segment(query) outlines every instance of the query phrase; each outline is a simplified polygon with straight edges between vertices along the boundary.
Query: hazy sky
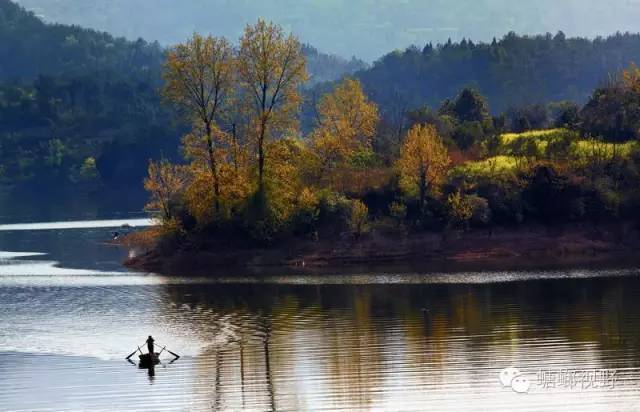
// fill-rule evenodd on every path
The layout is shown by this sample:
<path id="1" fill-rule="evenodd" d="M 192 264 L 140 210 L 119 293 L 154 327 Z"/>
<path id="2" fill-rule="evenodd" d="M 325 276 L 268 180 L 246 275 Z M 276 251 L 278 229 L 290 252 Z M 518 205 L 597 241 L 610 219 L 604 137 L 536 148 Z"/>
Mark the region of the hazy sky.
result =
<path id="1" fill-rule="evenodd" d="M 234 40 L 238 38 L 245 24 L 262 17 L 272 20 L 295 32 L 302 40 L 313 45 L 322 51 L 335 53 L 348 57 L 355 55 L 369 61 L 397 48 L 404 48 L 411 44 L 423 45 L 427 42 L 443 42 L 450 38 L 457 41 L 463 37 L 488 41 L 494 36 L 500 37 L 511 30 L 526 34 L 563 31 L 567 34 L 591 37 L 610 34 L 619 31 L 640 32 L 640 0 L 372 0 L 16 0 L 21 4 L 49 21 L 72 23 L 103 30 L 133 38 L 141 37 L 167 44 L 178 42 L 196 31 L 224 35 Z"/>

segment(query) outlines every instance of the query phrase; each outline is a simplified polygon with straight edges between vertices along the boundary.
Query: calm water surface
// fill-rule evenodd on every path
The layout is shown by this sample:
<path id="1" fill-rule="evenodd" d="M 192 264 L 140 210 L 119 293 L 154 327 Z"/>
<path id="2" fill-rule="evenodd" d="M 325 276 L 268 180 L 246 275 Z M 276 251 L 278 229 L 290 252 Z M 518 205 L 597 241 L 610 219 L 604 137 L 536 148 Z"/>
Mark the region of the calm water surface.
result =
<path id="1" fill-rule="evenodd" d="M 321 410 L 638 411 L 640 404 L 640 270 L 506 273 L 410 274 L 295 277 L 276 276 L 215 279 L 190 279 L 127 272 L 119 265 L 127 252 L 105 244 L 110 231 L 103 223 L 83 223 L 63 230 L 60 225 L 0 228 L 0 410 L 14 411 L 211 410 L 284 411 Z M 170 365 L 168 356 L 156 370 L 154 378 L 123 359 L 150 334 L 183 357 Z M 602 387 L 571 385 L 546 386 L 538 373 L 542 370 L 615 370 L 615 383 Z M 517 393 L 499 382 L 500 370 L 516 366 L 530 382 L 528 393 Z"/>

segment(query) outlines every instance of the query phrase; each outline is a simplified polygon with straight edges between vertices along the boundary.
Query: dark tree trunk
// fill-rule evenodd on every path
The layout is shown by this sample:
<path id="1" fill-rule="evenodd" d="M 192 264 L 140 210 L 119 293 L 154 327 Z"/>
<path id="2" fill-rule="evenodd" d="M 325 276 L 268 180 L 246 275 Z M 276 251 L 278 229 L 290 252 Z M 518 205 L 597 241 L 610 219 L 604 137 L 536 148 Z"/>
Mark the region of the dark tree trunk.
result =
<path id="1" fill-rule="evenodd" d="M 258 144 L 258 157 L 259 185 L 258 190 L 262 196 L 264 189 L 264 162 L 265 158 L 264 147 L 264 143 L 266 131 L 266 125 L 263 119 L 261 126 L 259 139 Z"/>
<path id="2" fill-rule="evenodd" d="M 423 215 L 424 214 L 426 205 L 426 174 L 424 170 L 421 170 L 420 175 L 420 182 L 419 186 L 420 196 L 420 211 Z"/>
<path id="3" fill-rule="evenodd" d="M 217 169 L 214 152 L 213 141 L 211 135 L 212 132 L 210 123 L 206 123 L 207 145 L 208 152 L 213 183 L 214 195 L 214 209 L 216 216 L 219 212 L 220 207 L 219 202 L 219 197 L 220 193 Z"/>

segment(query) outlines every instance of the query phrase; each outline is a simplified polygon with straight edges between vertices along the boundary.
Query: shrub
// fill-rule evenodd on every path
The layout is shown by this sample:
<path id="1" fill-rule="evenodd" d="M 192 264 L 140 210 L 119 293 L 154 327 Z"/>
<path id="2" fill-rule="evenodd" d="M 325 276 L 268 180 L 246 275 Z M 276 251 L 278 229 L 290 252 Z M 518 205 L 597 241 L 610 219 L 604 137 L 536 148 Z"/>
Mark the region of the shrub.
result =
<path id="1" fill-rule="evenodd" d="M 406 205 L 400 202 L 392 202 L 389 206 L 389 213 L 392 218 L 396 221 L 397 226 L 401 226 L 406 219 L 407 215 L 407 209 Z"/>
<path id="2" fill-rule="evenodd" d="M 368 209 L 366 205 L 359 200 L 353 200 L 351 206 L 351 211 L 349 220 L 348 224 L 350 229 L 353 234 L 357 237 L 368 231 Z"/>
<path id="3" fill-rule="evenodd" d="M 87 157 L 83 162 L 80 168 L 80 177 L 84 180 L 90 181 L 99 179 L 100 176 L 96 166 L 96 161 L 94 157 Z"/>
<path id="4" fill-rule="evenodd" d="M 490 222 L 491 218 L 491 211 L 488 200 L 479 196 L 475 195 L 466 196 L 469 203 L 472 211 L 470 222 L 473 226 L 482 226 L 486 225 Z"/>
<path id="5" fill-rule="evenodd" d="M 610 178 L 602 177 L 595 181 L 592 188 L 592 197 L 588 207 L 590 215 L 597 218 L 608 216 L 617 216 L 620 208 L 622 198 L 619 192 L 615 188 L 615 183 Z"/>
<path id="6" fill-rule="evenodd" d="M 297 207 L 292 218 L 292 224 L 294 233 L 304 235 L 310 234 L 316 232 L 320 212 L 319 207 L 319 200 L 315 194 L 308 188 L 304 188 L 298 197 L 297 203 Z"/>
<path id="7" fill-rule="evenodd" d="M 459 191 L 448 195 L 447 201 L 450 223 L 456 226 L 466 227 L 466 226 L 473 215 L 473 207 L 467 196 L 463 195 Z"/>
<path id="8" fill-rule="evenodd" d="M 318 223 L 321 227 L 331 231 L 334 233 L 339 233 L 348 229 L 348 223 L 351 213 L 351 201 L 343 195 L 332 192 L 324 192 L 319 195 L 318 211 Z"/>
<path id="9" fill-rule="evenodd" d="M 453 138 L 457 145 L 460 149 L 465 150 L 469 148 L 473 145 L 477 143 L 481 142 L 485 135 L 482 125 L 479 121 L 469 121 L 461 124 L 455 129 L 453 134 Z"/>
<path id="10" fill-rule="evenodd" d="M 282 232 L 284 223 L 279 212 L 270 201 L 269 197 L 266 193 L 258 191 L 249 198 L 246 205 L 243 216 L 244 218 L 242 223 L 247 233 L 252 240 L 260 244 L 270 244 L 274 242 L 279 234 Z"/>
<path id="11" fill-rule="evenodd" d="M 521 223 L 524 218 L 524 204 L 522 198 L 523 184 L 515 175 L 501 174 L 492 179 L 481 182 L 477 187 L 478 194 L 487 200 L 491 211 L 491 220 L 497 223 L 506 224 Z"/>

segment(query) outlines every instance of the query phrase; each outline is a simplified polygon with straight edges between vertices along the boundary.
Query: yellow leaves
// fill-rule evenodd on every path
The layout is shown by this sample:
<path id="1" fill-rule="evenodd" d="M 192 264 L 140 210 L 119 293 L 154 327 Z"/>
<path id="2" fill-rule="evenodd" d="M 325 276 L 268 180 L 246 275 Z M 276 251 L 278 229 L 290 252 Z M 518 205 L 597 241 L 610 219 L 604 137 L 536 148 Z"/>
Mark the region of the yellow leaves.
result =
<path id="1" fill-rule="evenodd" d="M 240 46 L 238 54 L 238 70 L 242 85 L 249 94 L 254 103 L 259 116 L 272 116 L 275 107 L 284 103 L 288 100 L 300 98 L 297 90 L 297 86 L 307 80 L 306 62 L 302 52 L 300 41 L 292 35 L 286 36 L 281 27 L 272 23 L 267 23 L 263 20 L 259 20 L 255 25 L 247 25 L 243 36 L 240 40 Z"/>
<path id="2" fill-rule="evenodd" d="M 333 92 L 322 97 L 317 107 L 319 119 L 319 125 L 312 135 L 313 144 L 322 156 L 328 159 L 333 155 L 346 160 L 356 152 L 368 150 L 371 145 L 371 140 L 374 136 L 379 118 L 377 106 L 368 100 L 362 89 L 360 82 L 354 79 L 346 79 L 337 86 Z"/>
<path id="3" fill-rule="evenodd" d="M 308 187 L 304 187 L 298 196 L 297 202 L 297 206 L 299 210 L 306 211 L 313 211 L 317 209 L 319 204 L 319 200 L 315 193 Z"/>
<path id="4" fill-rule="evenodd" d="M 640 93 L 640 68 L 636 65 L 633 62 L 628 69 L 623 71 L 622 76 L 622 80 L 625 87 L 635 93 Z"/>
<path id="5" fill-rule="evenodd" d="M 307 80 L 306 62 L 300 42 L 292 35 L 286 36 L 280 26 L 260 20 L 254 25 L 247 25 L 243 36 L 240 40 L 240 47 L 237 56 L 240 92 L 250 118 L 249 122 L 255 124 L 256 128 L 248 128 L 255 131 L 250 137 L 256 144 L 258 155 L 259 191 L 262 187 L 266 154 L 266 140 L 286 134 L 297 127 L 297 114 L 302 100 L 297 88 Z"/>
<path id="6" fill-rule="evenodd" d="M 333 92 L 322 97 L 317 107 L 319 122 L 319 126 L 311 133 L 311 146 L 318 159 L 318 178 L 330 182 L 335 182 L 336 178 L 347 175 L 351 176 L 353 171 L 355 162 L 350 162 L 358 155 L 362 155 L 370 152 L 372 139 L 375 134 L 379 118 L 377 106 L 368 100 L 362 89 L 360 82 L 354 79 L 345 79 Z M 335 183 L 329 184 L 335 188 Z"/>
<path id="7" fill-rule="evenodd" d="M 341 151 L 343 156 L 348 157 L 351 153 L 364 150 L 370 147 L 372 139 L 376 131 L 376 127 L 379 120 L 378 109 L 376 105 L 368 100 L 362 89 L 359 79 L 346 79 L 337 86 L 333 92 L 322 97 L 317 107 L 320 126 L 317 133 L 325 139 L 333 137 L 336 141 L 334 145 Z"/>
<path id="8" fill-rule="evenodd" d="M 165 65 L 163 75 L 165 82 L 164 95 L 168 100 L 182 109 L 187 117 L 197 122 L 199 126 L 203 127 L 212 122 L 225 102 L 233 84 L 233 76 L 235 64 L 233 50 L 228 41 L 224 38 L 206 37 L 195 34 L 185 44 L 179 44 L 169 51 Z"/>
<path id="9" fill-rule="evenodd" d="M 205 225 L 217 219 L 227 219 L 240 209 L 242 203 L 249 195 L 252 188 L 246 168 L 236 169 L 230 164 L 222 164 L 218 169 L 218 179 L 220 191 L 218 216 L 214 215 L 214 190 L 211 184 L 210 171 L 206 165 L 192 162 L 189 166 L 189 180 L 184 195 L 186 206 L 190 214 L 195 218 L 199 225 Z"/>
<path id="10" fill-rule="evenodd" d="M 433 125 L 416 125 L 409 131 L 401 148 L 400 156 L 396 164 L 401 180 L 400 182 L 404 190 L 412 194 L 419 192 L 423 203 L 427 190 L 435 189 L 445 178 L 450 161 L 447 149 Z"/>
<path id="11" fill-rule="evenodd" d="M 214 190 L 211 184 L 211 176 L 209 168 L 201 163 L 194 163 L 189 166 L 189 183 L 184 195 L 185 204 L 190 215 L 194 217 L 199 224 L 210 222 L 214 219 L 214 210 L 212 206 L 214 203 Z"/>
<path id="12" fill-rule="evenodd" d="M 183 137 L 183 150 L 186 158 L 191 161 L 188 167 L 189 174 L 188 187 L 185 193 L 186 205 L 189 211 L 201 225 L 211 222 L 217 218 L 228 218 L 231 214 L 249 194 L 251 190 L 250 177 L 250 170 L 247 164 L 247 154 L 245 148 L 234 143 L 231 135 L 215 129 L 213 133 L 217 136 L 219 144 L 213 152 L 216 182 L 219 191 L 217 200 L 212 183 L 211 163 L 207 148 L 207 142 L 204 136 L 191 133 Z M 214 215 L 215 210 L 212 206 L 218 200 L 218 216 Z"/>
<path id="13" fill-rule="evenodd" d="M 364 233 L 368 230 L 368 209 L 366 205 L 359 200 L 353 200 L 351 203 L 351 209 L 349 218 L 348 222 L 350 230 L 357 236 L 358 236 Z"/>
<path id="14" fill-rule="evenodd" d="M 321 178 L 326 178 L 330 186 L 355 191 L 386 181 L 389 169 L 374 169 L 370 167 L 376 159 L 371 146 L 379 119 L 378 107 L 368 100 L 358 79 L 346 79 L 330 94 L 323 97 L 318 105 L 319 125 L 311 137 L 312 145 L 305 145 L 297 137 L 297 117 L 301 104 L 300 87 L 308 78 L 305 60 L 300 42 L 277 25 L 260 20 L 256 24 L 247 26 L 237 48 L 233 49 L 226 39 L 195 34 L 186 42 L 169 50 L 164 72 L 164 97 L 181 110 L 191 124 L 191 131 L 183 137 L 184 155 L 189 164 L 181 169 L 184 176 L 181 185 L 183 207 L 201 225 L 229 218 L 248 206 L 253 199 L 269 202 L 255 209 L 260 211 L 267 205 L 269 218 L 281 223 L 292 217 L 297 207 L 311 211 L 316 210 L 319 202 L 312 190 Z M 170 218 L 170 196 L 154 186 L 158 204 L 167 208 Z M 250 196 L 257 191 L 258 196 Z"/>
<path id="15" fill-rule="evenodd" d="M 148 210 L 153 211 L 160 211 L 160 216 L 162 220 L 167 221 L 173 218 L 172 201 L 183 191 L 186 181 L 186 175 L 182 166 L 170 164 L 167 160 L 163 160 L 158 163 L 151 161 L 148 168 L 148 176 L 144 182 L 144 187 L 151 195 L 151 201 L 144 207 Z"/>
<path id="16" fill-rule="evenodd" d="M 196 34 L 184 44 L 179 44 L 169 51 L 163 74 L 165 82 L 164 91 L 165 98 L 180 108 L 185 116 L 192 122 L 192 132 L 184 138 L 186 157 L 196 164 L 195 170 L 202 164 L 208 164 L 209 174 L 208 183 L 213 189 L 213 202 L 215 211 L 219 213 L 220 205 L 219 150 L 224 141 L 224 134 L 216 124 L 223 110 L 233 86 L 235 59 L 233 51 L 227 40 L 223 38 L 205 37 Z M 202 191 L 206 189 L 206 181 L 203 175 L 199 173 L 192 189 L 198 196 L 203 195 Z M 201 209 L 202 200 L 197 198 L 198 202 L 192 206 L 200 216 L 204 213 Z"/>
<path id="17" fill-rule="evenodd" d="M 473 215 L 473 206 L 471 202 L 469 197 L 464 195 L 459 192 L 456 192 L 449 195 L 447 199 L 447 205 L 449 210 L 449 214 L 453 223 L 463 225 L 471 219 Z"/>
<path id="18" fill-rule="evenodd" d="M 297 148 L 287 139 L 271 143 L 275 139 L 292 134 L 297 126 L 297 113 L 302 100 L 297 89 L 308 77 L 301 45 L 294 36 L 285 34 L 280 26 L 260 20 L 254 25 L 248 25 L 236 51 L 226 39 L 195 34 L 187 41 L 172 48 L 168 53 L 163 75 L 165 82 L 163 93 L 165 98 L 179 109 L 191 123 L 193 129 L 183 137 L 184 156 L 190 163 L 186 169 L 188 182 L 184 197 L 186 209 L 202 224 L 230 216 L 255 188 L 251 176 L 257 165 L 259 173 L 258 190 L 262 190 L 265 158 L 273 156 L 273 165 L 267 165 L 271 189 L 281 201 L 282 211 L 286 215 L 300 189 L 300 165 L 295 160 L 303 146 Z M 257 159 L 251 154 L 255 150 L 258 155 Z"/>
<path id="19" fill-rule="evenodd" d="M 267 147 L 267 155 L 270 161 L 266 169 L 265 184 L 269 200 L 270 206 L 277 215 L 279 219 L 284 220 L 290 216 L 294 209 L 298 198 L 298 194 L 302 191 L 302 179 L 301 181 L 302 160 L 306 155 L 305 153 L 306 149 L 299 140 L 289 138 L 285 138 L 270 143 Z"/>
<path id="20" fill-rule="evenodd" d="M 207 164 L 209 168 L 212 167 L 211 160 L 209 153 L 209 140 L 203 130 L 196 129 L 182 137 L 182 144 L 183 154 L 186 159 L 195 162 Z M 216 125 L 212 125 L 211 139 L 216 142 L 212 149 L 214 154 L 213 161 L 216 165 L 221 162 L 232 161 L 228 156 L 232 156 L 232 143 L 230 135 L 222 131 Z"/>

